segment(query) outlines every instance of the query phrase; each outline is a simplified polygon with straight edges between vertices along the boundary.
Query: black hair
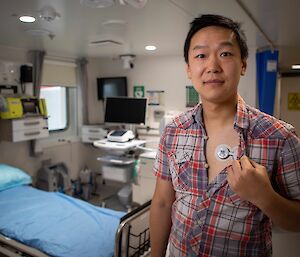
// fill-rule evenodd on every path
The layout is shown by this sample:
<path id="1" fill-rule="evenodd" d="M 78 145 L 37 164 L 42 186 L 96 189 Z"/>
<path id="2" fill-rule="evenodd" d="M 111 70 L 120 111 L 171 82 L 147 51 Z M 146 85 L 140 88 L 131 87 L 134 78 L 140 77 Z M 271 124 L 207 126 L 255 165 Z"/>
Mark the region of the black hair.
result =
<path id="1" fill-rule="evenodd" d="M 190 24 L 191 26 L 186 38 L 184 46 L 184 54 L 185 62 L 188 63 L 188 53 L 190 46 L 191 40 L 195 33 L 196 33 L 203 28 L 210 26 L 217 26 L 230 29 L 231 30 L 235 33 L 236 38 L 240 48 L 241 56 L 242 59 L 246 59 L 248 56 L 248 46 L 247 46 L 245 33 L 241 29 L 241 24 L 232 20 L 229 18 L 220 15 L 206 14 L 207 15 L 202 15 L 194 19 Z"/>

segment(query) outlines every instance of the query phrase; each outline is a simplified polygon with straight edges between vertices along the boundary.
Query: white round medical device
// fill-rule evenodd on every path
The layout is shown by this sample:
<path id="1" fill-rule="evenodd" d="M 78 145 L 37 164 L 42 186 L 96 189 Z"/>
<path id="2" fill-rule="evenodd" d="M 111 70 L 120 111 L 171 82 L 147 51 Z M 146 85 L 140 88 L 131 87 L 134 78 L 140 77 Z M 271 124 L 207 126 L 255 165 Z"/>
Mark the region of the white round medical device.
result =
<path id="1" fill-rule="evenodd" d="M 228 145 L 224 144 L 220 144 L 222 145 L 218 145 L 215 150 L 215 155 L 216 159 L 221 160 L 223 161 L 228 159 L 230 156 L 234 159 L 238 158 L 237 157 L 237 151 L 238 147 L 234 147 L 231 149 Z"/>

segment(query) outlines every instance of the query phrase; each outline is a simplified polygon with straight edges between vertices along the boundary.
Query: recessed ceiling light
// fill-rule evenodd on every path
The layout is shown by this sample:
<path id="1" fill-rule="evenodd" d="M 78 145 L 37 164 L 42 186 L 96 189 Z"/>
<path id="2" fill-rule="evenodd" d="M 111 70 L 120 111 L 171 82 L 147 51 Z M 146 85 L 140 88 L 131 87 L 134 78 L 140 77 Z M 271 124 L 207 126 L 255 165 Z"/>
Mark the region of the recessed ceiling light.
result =
<path id="1" fill-rule="evenodd" d="M 156 46 L 152 45 L 148 45 L 144 48 L 149 51 L 153 51 L 157 49 Z"/>
<path id="2" fill-rule="evenodd" d="M 294 64 L 296 65 L 292 65 L 292 69 L 300 69 L 300 64 Z"/>
<path id="3" fill-rule="evenodd" d="M 34 22 L 35 20 L 35 18 L 31 16 L 21 16 L 19 19 L 21 22 L 30 23 Z"/>

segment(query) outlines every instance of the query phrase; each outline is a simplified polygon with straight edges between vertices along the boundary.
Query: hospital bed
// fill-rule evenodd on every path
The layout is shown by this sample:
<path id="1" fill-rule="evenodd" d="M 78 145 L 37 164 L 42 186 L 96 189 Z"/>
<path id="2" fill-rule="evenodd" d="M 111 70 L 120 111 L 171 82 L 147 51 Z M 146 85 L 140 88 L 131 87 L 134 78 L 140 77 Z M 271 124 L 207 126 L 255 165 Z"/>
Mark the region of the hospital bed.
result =
<path id="1" fill-rule="evenodd" d="M 19 257 L 19 256 L 38 257 L 50 256 L 65 257 L 105 257 L 146 256 L 150 255 L 149 216 L 150 201 L 129 213 L 120 212 L 95 206 L 83 201 L 58 192 L 46 192 L 32 187 L 26 183 L 4 189 L 0 189 L 0 256 Z M 1 181 L 1 166 L 0 168 L 0 183 Z"/>

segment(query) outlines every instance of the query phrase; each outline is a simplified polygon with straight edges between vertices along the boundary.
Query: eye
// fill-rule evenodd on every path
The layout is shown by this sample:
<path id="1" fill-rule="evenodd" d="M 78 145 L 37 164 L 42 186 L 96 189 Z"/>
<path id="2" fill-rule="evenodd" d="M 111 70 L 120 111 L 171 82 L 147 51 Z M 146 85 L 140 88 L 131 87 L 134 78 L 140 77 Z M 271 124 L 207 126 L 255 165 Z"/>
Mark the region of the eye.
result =
<path id="1" fill-rule="evenodd" d="M 196 58 L 200 58 L 199 59 L 205 58 L 205 54 L 198 54 L 194 57 Z"/>
<path id="2" fill-rule="evenodd" d="M 219 55 L 222 57 L 232 56 L 233 54 L 230 52 L 223 52 Z"/>

